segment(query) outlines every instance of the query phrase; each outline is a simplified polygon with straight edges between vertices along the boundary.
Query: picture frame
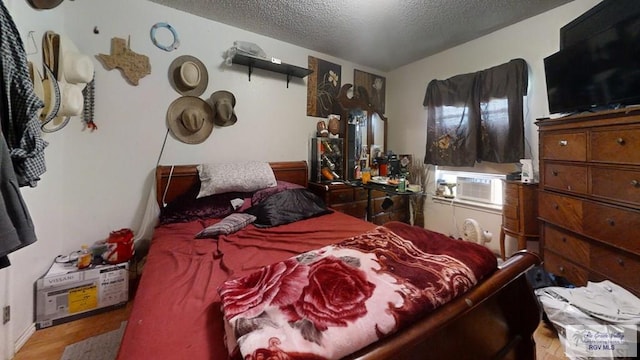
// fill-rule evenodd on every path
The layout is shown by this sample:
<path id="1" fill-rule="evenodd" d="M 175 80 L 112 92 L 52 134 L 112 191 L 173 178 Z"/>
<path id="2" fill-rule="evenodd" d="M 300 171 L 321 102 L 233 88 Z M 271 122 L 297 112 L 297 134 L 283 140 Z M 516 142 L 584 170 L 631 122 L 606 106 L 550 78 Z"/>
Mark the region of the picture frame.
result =
<path id="1" fill-rule="evenodd" d="M 308 55 L 308 68 L 314 72 L 309 75 L 307 85 L 307 115 L 317 117 L 327 118 L 330 114 L 334 113 L 334 107 L 337 101 L 337 96 L 341 86 L 341 65 L 337 64 Z"/>
<path id="2" fill-rule="evenodd" d="M 363 71 L 362 70 L 354 69 L 354 84 L 355 92 L 361 96 L 362 96 L 363 92 L 366 93 L 367 99 L 375 111 L 382 115 L 385 113 L 386 93 L 386 81 L 385 77 Z"/>

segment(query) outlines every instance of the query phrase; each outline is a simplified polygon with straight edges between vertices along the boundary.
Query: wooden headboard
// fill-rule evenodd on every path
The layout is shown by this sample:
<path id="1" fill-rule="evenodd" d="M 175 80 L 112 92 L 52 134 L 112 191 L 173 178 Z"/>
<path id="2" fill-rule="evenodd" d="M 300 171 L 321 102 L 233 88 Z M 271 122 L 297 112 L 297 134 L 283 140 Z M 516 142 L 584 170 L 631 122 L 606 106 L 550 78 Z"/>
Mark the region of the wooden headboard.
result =
<path id="1" fill-rule="evenodd" d="M 162 206 L 163 198 L 165 203 L 169 203 L 173 199 L 189 190 L 195 184 L 199 184 L 199 177 L 196 165 L 159 165 L 156 170 L 156 193 L 158 205 Z M 271 162 L 270 164 L 277 180 L 298 184 L 307 187 L 308 177 L 308 169 L 306 161 L 287 161 L 285 162 Z"/>

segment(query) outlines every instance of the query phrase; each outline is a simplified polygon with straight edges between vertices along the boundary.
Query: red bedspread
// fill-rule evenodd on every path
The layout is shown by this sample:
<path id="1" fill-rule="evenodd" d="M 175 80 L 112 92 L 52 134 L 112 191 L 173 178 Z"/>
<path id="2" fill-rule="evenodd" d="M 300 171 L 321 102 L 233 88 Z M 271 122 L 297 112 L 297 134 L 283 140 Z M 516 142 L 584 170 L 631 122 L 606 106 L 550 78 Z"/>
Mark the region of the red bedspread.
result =
<path id="1" fill-rule="evenodd" d="M 156 230 L 134 301 L 133 307 L 117 359 L 227 359 L 227 352 L 223 341 L 224 327 L 217 288 L 231 276 L 239 276 L 262 266 L 286 259 L 295 254 L 318 248 L 374 228 L 374 225 L 340 213 L 330 214 L 268 229 L 258 229 L 252 225 L 232 235 L 220 237 L 219 247 L 224 256 L 218 257 L 214 240 L 194 239 L 196 233 L 219 220 L 198 221 L 160 226 Z"/>
<path id="2" fill-rule="evenodd" d="M 248 275 L 225 282 L 220 289 L 227 328 L 228 348 L 239 350 L 244 360 L 275 359 L 340 359 L 383 337 L 401 330 L 426 314 L 464 293 L 495 269 L 497 259 L 489 250 L 476 244 L 451 239 L 441 234 L 399 223 L 388 224 L 349 238 L 341 242 L 300 254 L 281 262 L 275 262 Z M 407 237 L 402 237 L 389 229 L 395 229 Z"/>

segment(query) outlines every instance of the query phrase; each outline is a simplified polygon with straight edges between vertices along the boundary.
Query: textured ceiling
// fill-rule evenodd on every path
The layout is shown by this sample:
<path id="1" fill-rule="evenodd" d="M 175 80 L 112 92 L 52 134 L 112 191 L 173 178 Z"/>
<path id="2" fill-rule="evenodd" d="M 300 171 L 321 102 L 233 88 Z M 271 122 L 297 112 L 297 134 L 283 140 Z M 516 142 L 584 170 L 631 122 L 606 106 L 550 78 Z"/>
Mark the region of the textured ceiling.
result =
<path id="1" fill-rule="evenodd" d="M 501 28 L 569 2 L 571 0 L 321 0 L 150 0 L 157 3 L 253 32 L 383 71 L 391 70 L 457 45 L 474 39 Z"/>

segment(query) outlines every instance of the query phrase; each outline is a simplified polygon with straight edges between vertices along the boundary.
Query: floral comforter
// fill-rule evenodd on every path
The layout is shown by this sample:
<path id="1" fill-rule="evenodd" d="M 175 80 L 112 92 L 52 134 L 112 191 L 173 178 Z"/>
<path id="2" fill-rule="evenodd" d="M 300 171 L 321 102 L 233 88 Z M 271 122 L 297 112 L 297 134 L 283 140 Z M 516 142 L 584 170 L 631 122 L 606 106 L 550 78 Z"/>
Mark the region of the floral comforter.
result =
<path id="1" fill-rule="evenodd" d="M 398 223 L 394 223 L 345 240 L 339 243 L 301 254 L 284 261 L 272 264 L 243 277 L 229 280 L 219 287 L 225 321 L 227 346 L 232 356 L 240 355 L 245 359 L 301 357 L 312 359 L 334 359 L 343 357 L 403 328 L 420 317 L 465 292 L 496 268 L 496 258 L 489 250 L 476 244 L 451 239 L 441 234 Z"/>

